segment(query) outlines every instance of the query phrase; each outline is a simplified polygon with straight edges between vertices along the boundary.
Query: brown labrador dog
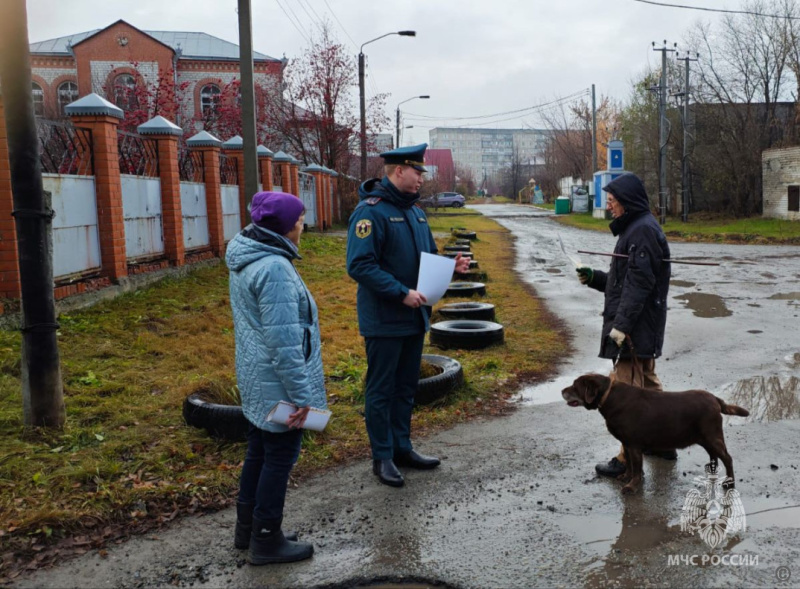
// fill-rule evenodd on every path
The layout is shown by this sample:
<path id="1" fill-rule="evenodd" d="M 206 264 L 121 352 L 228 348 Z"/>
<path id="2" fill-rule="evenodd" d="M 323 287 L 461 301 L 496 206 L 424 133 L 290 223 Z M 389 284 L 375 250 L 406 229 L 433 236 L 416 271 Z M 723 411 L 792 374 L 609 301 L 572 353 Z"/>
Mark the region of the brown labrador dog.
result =
<path id="1" fill-rule="evenodd" d="M 622 443 L 625 451 L 627 470 L 617 478 L 626 483 L 622 490 L 624 494 L 636 492 L 643 477 L 642 450 L 662 451 L 685 448 L 699 443 L 706 451 L 715 465 L 720 458 L 726 469 L 726 476 L 734 480 L 732 460 L 726 449 L 722 425 L 722 414 L 748 416 L 749 412 L 741 407 L 726 404 L 723 400 L 702 389 L 679 392 L 665 392 L 646 389 L 615 381 L 608 377 L 597 374 L 587 374 L 579 377 L 561 393 L 570 407 L 584 406 L 588 410 L 597 409 L 605 419 L 608 431 Z"/>

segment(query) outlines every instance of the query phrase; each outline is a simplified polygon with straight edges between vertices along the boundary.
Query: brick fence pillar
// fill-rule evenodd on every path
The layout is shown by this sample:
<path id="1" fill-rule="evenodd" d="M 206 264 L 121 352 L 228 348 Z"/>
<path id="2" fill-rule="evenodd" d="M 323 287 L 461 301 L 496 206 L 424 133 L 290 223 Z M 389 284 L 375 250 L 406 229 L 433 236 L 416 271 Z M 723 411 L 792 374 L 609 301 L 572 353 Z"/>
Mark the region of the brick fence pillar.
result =
<path id="1" fill-rule="evenodd" d="M 314 172 L 316 191 L 317 215 L 317 222 L 318 230 L 322 231 L 327 228 L 328 224 L 325 202 L 325 195 L 326 191 L 325 184 L 325 173 L 320 169 Z"/>
<path id="2" fill-rule="evenodd" d="M 299 197 L 299 166 L 300 162 L 295 160 L 290 163 L 290 188 L 289 193 Z"/>
<path id="3" fill-rule="evenodd" d="M 264 191 L 273 191 L 273 159 L 272 161 L 273 152 L 264 146 L 260 144 L 257 148 L 257 153 L 259 165 L 260 177 L 263 192 Z"/>
<path id="4" fill-rule="evenodd" d="M 127 275 L 126 251 L 123 206 L 119 164 L 117 126 L 124 113 L 118 107 L 94 93 L 86 96 L 66 106 L 65 111 L 76 126 L 87 128 L 91 131 L 98 219 L 98 230 L 101 250 L 102 274 L 114 281 Z"/>
<path id="5" fill-rule="evenodd" d="M 222 142 L 209 133 L 202 131 L 186 141 L 191 150 L 196 150 L 202 153 L 203 161 L 205 189 L 208 218 L 210 243 L 213 253 L 218 257 L 223 257 L 225 250 L 225 243 L 221 191 L 220 164 L 220 149 Z"/>
<path id="6" fill-rule="evenodd" d="M 183 222 L 180 187 L 180 175 L 178 155 L 178 139 L 183 133 L 183 129 L 161 116 L 157 116 L 136 128 L 140 135 L 151 137 L 157 144 L 158 161 L 161 193 L 161 209 L 165 254 L 170 263 L 175 266 L 183 266 L 185 262 L 185 250 L 183 230 Z"/>
<path id="7" fill-rule="evenodd" d="M 17 246 L 17 237 L 15 221 L 12 215 L 13 207 L 13 195 L 11 185 L 10 166 L 7 139 L 7 134 L 2 97 L 0 95 L 0 298 L 9 298 L 20 299 L 21 291 L 19 271 L 19 260 Z"/>

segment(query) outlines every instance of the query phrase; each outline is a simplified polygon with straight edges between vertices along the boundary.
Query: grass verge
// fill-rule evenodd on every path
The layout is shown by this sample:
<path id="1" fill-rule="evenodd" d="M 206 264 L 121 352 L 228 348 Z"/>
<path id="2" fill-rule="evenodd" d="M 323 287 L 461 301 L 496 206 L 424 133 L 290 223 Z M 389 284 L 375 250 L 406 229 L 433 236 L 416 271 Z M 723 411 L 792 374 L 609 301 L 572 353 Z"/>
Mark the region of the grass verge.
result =
<path id="1" fill-rule="evenodd" d="M 668 217 L 663 229 L 668 238 L 686 241 L 705 242 L 766 244 L 800 244 L 800 222 L 787 220 L 756 217 L 738 219 L 728 218 L 707 214 L 699 213 L 690 217 L 690 221 L 685 223 L 677 217 Z M 567 215 L 558 215 L 553 218 L 563 224 L 590 230 L 608 231 L 609 220 L 593 218 L 591 213 L 574 213 Z"/>
<path id="2" fill-rule="evenodd" d="M 59 336 L 67 417 L 64 431 L 28 431 L 23 428 L 20 374 L 20 335 L 0 330 L 0 583 L 22 573 L 164 524 L 181 515 L 218 509 L 234 501 L 244 444 L 218 442 L 182 423 L 181 408 L 184 397 L 199 390 L 229 390 L 235 387 L 233 334 L 226 267 L 218 264 L 87 309 L 61 316 Z M 482 415 L 498 415 L 511 410 L 507 398 L 524 381 L 532 381 L 547 375 L 564 351 L 558 325 L 530 289 L 515 276 L 512 235 L 484 216 L 429 217 L 435 233 L 460 225 L 479 233 L 472 247 L 481 269 L 489 274 L 486 301 L 496 304 L 498 320 L 506 326 L 506 345 L 482 350 L 442 352 L 463 362 L 467 383 L 443 405 L 419 408 L 412 419 L 416 437 Z M 366 368 L 363 341 L 358 334 L 355 305 L 355 284 L 345 275 L 345 237 L 306 233 L 300 246 L 303 259 L 296 265 L 319 303 L 325 369 L 333 418 L 326 432 L 306 435 L 294 479 L 369 453 L 363 421 L 363 378 Z M 427 347 L 426 352 L 443 353 Z"/>

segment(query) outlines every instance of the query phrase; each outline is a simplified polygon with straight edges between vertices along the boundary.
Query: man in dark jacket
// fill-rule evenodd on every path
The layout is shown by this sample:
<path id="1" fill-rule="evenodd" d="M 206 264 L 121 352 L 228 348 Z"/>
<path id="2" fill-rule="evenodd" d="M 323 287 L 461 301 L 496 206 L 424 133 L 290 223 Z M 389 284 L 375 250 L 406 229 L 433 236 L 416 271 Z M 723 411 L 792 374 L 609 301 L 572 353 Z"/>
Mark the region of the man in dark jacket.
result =
<path id="1" fill-rule="evenodd" d="M 414 451 L 410 439 L 410 422 L 418 381 L 425 333 L 429 328 L 430 307 L 424 306 L 426 298 L 416 290 L 421 254 L 438 252 L 424 211 L 416 205 L 423 178 L 425 144 L 392 150 L 383 154 L 386 176 L 381 180 L 376 178 L 363 183 L 359 189 L 360 201 L 350 218 L 347 242 L 347 272 L 358 283 L 357 306 L 360 333 L 365 339 L 368 364 L 365 395 L 365 419 L 373 456 L 373 471 L 383 484 L 400 487 L 405 481 L 396 466 L 431 470 L 439 465 L 440 459 L 421 455 Z M 456 269 L 465 272 L 470 260 L 458 257 Z"/>
<path id="2" fill-rule="evenodd" d="M 666 323 L 667 299 L 671 269 L 669 261 L 670 251 L 663 231 L 650 211 L 649 202 L 643 183 L 635 174 L 627 173 L 618 177 L 602 189 L 607 192 L 607 209 L 613 217 L 610 228 L 614 236 L 619 237 L 614 252 L 628 257 L 613 257 L 608 273 L 581 266 L 577 271 L 581 282 L 605 294 L 600 357 L 616 360 L 613 373 L 616 380 L 662 391 L 662 385 L 655 372 L 655 359 L 661 355 Z M 597 465 L 596 470 L 601 475 L 615 477 L 625 472 L 625 457 L 622 449 L 617 457 Z M 635 374 L 629 347 L 625 342 L 629 335 L 642 370 L 640 374 Z M 657 453 L 661 457 L 674 460 L 677 455 L 674 451 Z"/>

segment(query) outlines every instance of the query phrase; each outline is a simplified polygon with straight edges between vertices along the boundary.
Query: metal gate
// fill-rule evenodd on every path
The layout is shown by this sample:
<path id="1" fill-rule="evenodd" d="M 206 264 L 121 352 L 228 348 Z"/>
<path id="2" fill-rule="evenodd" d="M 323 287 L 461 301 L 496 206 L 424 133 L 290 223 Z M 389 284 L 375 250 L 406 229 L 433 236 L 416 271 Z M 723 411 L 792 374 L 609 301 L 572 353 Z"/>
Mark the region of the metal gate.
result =
<path id="1" fill-rule="evenodd" d="M 299 174 L 299 195 L 306 209 L 305 218 L 305 222 L 309 227 L 316 226 L 316 185 L 314 175 L 301 172 Z"/>

